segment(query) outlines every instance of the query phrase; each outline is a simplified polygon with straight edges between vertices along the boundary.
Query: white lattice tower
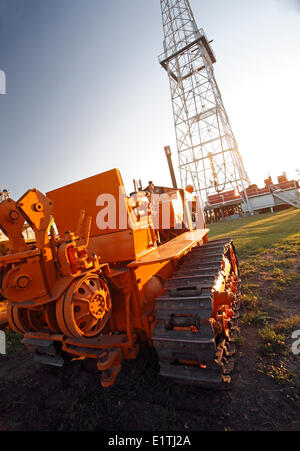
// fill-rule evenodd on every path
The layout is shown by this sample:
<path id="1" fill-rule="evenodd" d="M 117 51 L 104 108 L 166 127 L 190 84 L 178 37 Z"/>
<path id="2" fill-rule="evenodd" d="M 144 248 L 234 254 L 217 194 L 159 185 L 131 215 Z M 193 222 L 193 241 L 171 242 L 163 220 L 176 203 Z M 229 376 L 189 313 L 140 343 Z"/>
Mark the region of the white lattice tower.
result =
<path id="1" fill-rule="evenodd" d="M 203 29 L 198 29 L 188 0 L 161 0 L 164 36 L 164 52 L 159 59 L 161 64 L 168 73 L 170 84 L 180 173 L 182 188 L 191 183 L 200 198 L 205 201 L 210 194 L 214 194 L 233 188 L 245 193 L 245 198 L 247 202 L 247 194 L 245 188 L 250 182 L 242 161 L 230 124 L 214 74 L 213 65 L 216 61 L 214 53 Z"/>

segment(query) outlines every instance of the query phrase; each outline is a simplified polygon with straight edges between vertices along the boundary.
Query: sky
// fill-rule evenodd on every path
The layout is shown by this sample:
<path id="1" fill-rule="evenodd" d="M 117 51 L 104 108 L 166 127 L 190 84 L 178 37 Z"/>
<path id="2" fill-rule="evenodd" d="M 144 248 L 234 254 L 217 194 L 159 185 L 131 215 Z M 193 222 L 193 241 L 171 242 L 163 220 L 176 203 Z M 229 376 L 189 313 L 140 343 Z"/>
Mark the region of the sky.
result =
<path id="1" fill-rule="evenodd" d="M 159 0 L 0 0 L 0 69 L 6 74 L 6 95 L 0 95 L 0 147 L 1 151 L 0 184 L 9 190 L 16 200 L 28 189 L 35 187 L 45 192 L 116 167 L 120 170 L 128 193 L 133 190 L 132 179 L 141 179 L 145 187 L 151 179 L 156 185 L 170 185 L 171 181 L 163 146 L 170 145 L 173 152 L 174 167 L 177 167 L 177 154 L 168 77 L 157 61 L 163 49 L 163 32 Z M 274 181 L 284 170 L 290 179 L 296 177 L 295 169 L 300 169 L 300 124 L 299 120 L 300 90 L 300 0 L 209 0 L 189 0 L 198 25 L 203 27 L 209 39 L 213 39 L 213 48 L 216 55 L 215 74 L 239 149 L 251 182 L 262 186 L 264 179 L 271 175 Z"/>

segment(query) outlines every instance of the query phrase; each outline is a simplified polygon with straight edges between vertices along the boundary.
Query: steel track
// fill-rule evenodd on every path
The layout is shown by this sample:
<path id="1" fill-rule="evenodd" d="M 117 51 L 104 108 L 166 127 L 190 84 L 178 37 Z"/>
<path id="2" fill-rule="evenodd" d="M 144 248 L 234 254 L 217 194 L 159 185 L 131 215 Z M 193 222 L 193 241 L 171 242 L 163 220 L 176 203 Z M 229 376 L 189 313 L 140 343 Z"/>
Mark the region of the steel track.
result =
<path id="1" fill-rule="evenodd" d="M 210 321 L 213 311 L 213 287 L 222 269 L 223 255 L 230 259 L 230 246 L 236 256 L 234 246 L 231 239 L 210 241 L 203 246 L 192 249 L 179 268 L 166 283 L 163 294 L 156 301 L 155 307 L 156 323 L 153 336 L 153 345 L 158 355 L 161 375 L 171 378 L 176 382 L 197 385 L 205 388 L 222 389 L 229 388 L 231 380 L 231 373 L 234 367 L 234 356 L 235 350 L 234 341 L 238 333 L 236 322 L 238 315 L 240 287 L 238 289 L 235 303 L 233 307 L 235 314 L 229 324 L 230 334 L 228 338 L 225 334 L 216 335 Z"/>

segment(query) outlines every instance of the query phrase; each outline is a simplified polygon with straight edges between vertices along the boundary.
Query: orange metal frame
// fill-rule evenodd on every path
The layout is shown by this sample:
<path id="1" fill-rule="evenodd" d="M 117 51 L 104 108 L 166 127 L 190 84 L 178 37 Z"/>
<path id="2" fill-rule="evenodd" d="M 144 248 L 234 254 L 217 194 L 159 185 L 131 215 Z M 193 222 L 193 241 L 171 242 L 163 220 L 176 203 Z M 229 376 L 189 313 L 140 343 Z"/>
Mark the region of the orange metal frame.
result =
<path id="1" fill-rule="evenodd" d="M 155 322 L 154 306 L 155 300 L 162 291 L 164 283 L 173 273 L 181 259 L 193 248 L 207 241 L 208 229 L 194 230 L 184 230 L 175 238 L 159 246 L 159 235 L 153 228 L 150 216 L 135 215 L 136 202 L 124 195 L 125 191 L 119 171 L 115 169 L 50 192 L 46 196 L 36 190 L 27 191 L 17 203 L 9 199 L 0 204 L 0 225 L 10 241 L 11 251 L 0 259 L 0 264 L 5 273 L 2 285 L 2 293 L 9 303 L 9 321 L 12 328 L 25 336 L 25 340 L 43 340 L 60 343 L 61 350 L 73 355 L 97 359 L 97 365 L 102 374 L 102 386 L 112 385 L 121 367 L 122 359 L 135 359 L 138 352 L 140 339 L 150 342 Z M 215 321 L 227 322 L 231 314 L 230 288 L 234 292 L 237 278 L 229 278 L 229 263 L 224 261 L 224 276 L 215 287 Z M 120 219 L 118 215 L 115 229 L 100 230 L 97 224 L 97 216 L 100 210 L 97 200 L 103 192 L 114 198 L 117 212 L 124 211 L 131 219 L 131 227 L 127 223 L 120 228 Z M 35 231 L 36 243 L 28 247 L 22 235 L 25 221 Z M 224 305 L 222 319 L 217 317 Z M 59 232 L 58 236 L 53 226 L 53 220 Z"/>

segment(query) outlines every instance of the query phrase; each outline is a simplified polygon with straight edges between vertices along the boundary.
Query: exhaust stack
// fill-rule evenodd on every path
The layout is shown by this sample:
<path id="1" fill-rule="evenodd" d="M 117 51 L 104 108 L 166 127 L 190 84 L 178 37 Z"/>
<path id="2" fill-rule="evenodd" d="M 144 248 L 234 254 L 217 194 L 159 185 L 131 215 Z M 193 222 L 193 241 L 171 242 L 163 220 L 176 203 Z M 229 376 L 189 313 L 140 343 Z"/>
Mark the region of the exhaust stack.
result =
<path id="1" fill-rule="evenodd" d="M 165 146 L 167 147 L 164 147 L 165 152 L 168 163 L 170 173 L 172 181 L 173 187 L 174 189 L 178 189 L 177 184 L 176 178 L 172 161 L 172 159 L 171 155 L 172 155 L 170 146 Z"/>

